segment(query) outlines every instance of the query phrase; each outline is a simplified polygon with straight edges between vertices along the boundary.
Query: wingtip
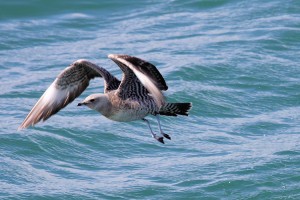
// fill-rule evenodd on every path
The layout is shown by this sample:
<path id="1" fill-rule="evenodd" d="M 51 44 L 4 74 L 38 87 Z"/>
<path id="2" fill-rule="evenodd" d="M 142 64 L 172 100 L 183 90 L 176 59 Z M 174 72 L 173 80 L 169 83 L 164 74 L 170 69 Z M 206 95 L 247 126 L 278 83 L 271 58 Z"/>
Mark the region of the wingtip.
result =
<path id="1" fill-rule="evenodd" d="M 108 58 L 112 59 L 116 59 L 117 58 L 117 54 L 110 54 L 109 53 Z"/>
<path id="2" fill-rule="evenodd" d="M 125 58 L 131 57 L 131 56 L 124 54 L 109 54 L 108 57 L 109 58 L 113 60 L 123 59 L 127 59 Z"/>
<path id="3" fill-rule="evenodd" d="M 32 124 L 30 124 L 26 123 L 25 119 L 24 122 L 19 126 L 17 130 L 20 131 L 29 127 L 30 126 L 34 125 Z"/>
<path id="4" fill-rule="evenodd" d="M 34 123 L 29 123 L 24 121 L 17 129 L 19 131 L 21 131 L 30 127 L 32 127 L 36 124 Z"/>
<path id="5" fill-rule="evenodd" d="M 21 130 L 25 129 L 25 126 L 24 128 L 21 124 L 17 129 L 17 131 L 21 131 Z"/>

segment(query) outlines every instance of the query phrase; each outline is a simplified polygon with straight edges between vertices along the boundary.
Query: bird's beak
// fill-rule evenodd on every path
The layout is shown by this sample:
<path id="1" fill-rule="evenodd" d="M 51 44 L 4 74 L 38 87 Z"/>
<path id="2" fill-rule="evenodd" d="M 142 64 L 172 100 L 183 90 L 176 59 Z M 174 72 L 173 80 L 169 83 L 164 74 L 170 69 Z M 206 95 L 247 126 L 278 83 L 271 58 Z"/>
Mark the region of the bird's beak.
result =
<path id="1" fill-rule="evenodd" d="M 86 103 L 82 102 L 84 103 L 78 103 L 77 107 L 78 106 L 86 105 Z"/>

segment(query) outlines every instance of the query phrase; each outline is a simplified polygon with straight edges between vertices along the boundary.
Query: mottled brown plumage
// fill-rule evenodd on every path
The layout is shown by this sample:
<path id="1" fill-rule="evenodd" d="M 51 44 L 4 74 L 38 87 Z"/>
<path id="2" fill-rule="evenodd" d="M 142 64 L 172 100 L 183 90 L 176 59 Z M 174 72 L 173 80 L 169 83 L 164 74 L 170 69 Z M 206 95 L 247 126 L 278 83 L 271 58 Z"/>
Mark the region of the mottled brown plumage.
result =
<path id="1" fill-rule="evenodd" d="M 159 137 L 152 132 L 149 122 L 144 118 L 149 114 L 158 116 L 159 114 L 171 116 L 184 115 L 188 115 L 188 111 L 191 107 L 191 103 L 166 103 L 165 99 L 161 91 L 168 89 L 165 80 L 155 66 L 148 62 L 138 58 L 126 55 L 111 55 L 107 56 L 112 59 L 120 68 L 123 72 L 122 80 L 120 81 L 105 69 L 85 60 L 78 60 L 62 71 L 50 86 L 44 93 L 32 109 L 18 129 L 26 128 L 34 125 L 40 121 L 44 121 L 66 106 L 82 93 L 88 86 L 90 80 L 96 77 L 102 77 L 104 80 L 104 94 L 93 94 L 87 97 L 83 102 L 77 105 L 85 105 L 101 113 L 106 117 L 115 121 L 131 121 L 141 119 L 146 121 L 151 131 L 152 136 L 164 144 L 163 137 Z M 171 139 L 168 135 L 162 132 L 159 120 L 157 117 L 161 134 L 166 138 Z"/>

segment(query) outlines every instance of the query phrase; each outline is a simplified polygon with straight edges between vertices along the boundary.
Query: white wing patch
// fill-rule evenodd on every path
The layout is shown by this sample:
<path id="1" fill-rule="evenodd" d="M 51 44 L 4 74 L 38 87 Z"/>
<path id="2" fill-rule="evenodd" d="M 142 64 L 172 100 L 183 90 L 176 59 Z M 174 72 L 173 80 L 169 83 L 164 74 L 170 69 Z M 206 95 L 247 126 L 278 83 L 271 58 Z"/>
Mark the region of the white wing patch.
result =
<path id="1" fill-rule="evenodd" d="M 70 102 L 70 94 L 71 94 L 77 90 L 77 88 L 73 86 L 69 86 L 63 89 L 61 89 L 57 88 L 56 83 L 57 78 L 49 87 L 44 93 L 32 109 L 25 119 L 23 123 L 19 126 L 18 130 L 26 128 L 35 124 L 41 120 L 44 121 L 64 107 Z"/>

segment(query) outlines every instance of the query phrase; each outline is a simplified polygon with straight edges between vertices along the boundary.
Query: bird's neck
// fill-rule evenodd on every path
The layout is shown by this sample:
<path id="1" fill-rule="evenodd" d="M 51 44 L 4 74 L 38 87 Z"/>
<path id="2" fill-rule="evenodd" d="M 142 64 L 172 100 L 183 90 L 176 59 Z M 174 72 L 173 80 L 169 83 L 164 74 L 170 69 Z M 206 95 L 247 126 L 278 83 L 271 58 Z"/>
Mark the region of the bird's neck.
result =
<path id="1" fill-rule="evenodd" d="M 94 109 L 95 110 L 101 113 L 101 114 L 105 116 L 109 115 L 109 114 L 111 111 L 111 103 L 107 94 L 101 94 L 100 99 L 99 97 L 99 101 Z"/>

